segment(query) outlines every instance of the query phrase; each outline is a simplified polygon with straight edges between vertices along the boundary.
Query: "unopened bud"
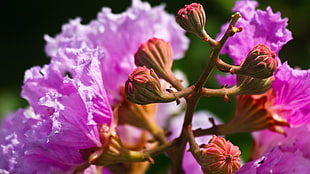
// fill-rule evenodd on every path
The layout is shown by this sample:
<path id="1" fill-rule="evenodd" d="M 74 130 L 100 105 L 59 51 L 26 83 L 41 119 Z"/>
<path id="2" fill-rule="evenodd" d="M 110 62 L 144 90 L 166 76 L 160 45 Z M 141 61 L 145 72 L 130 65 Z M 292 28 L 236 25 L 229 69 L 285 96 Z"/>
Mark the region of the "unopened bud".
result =
<path id="1" fill-rule="evenodd" d="M 176 18 L 177 23 L 185 30 L 189 32 L 191 32 L 195 34 L 199 37 L 203 39 L 208 37 L 208 36 L 205 30 L 206 19 L 206 15 L 204 10 L 201 4 L 195 3 L 193 3 L 189 5 L 185 5 L 184 8 L 183 8 L 179 10 L 177 15 Z"/>
<path id="2" fill-rule="evenodd" d="M 162 39 L 155 38 L 151 38 L 148 42 L 141 44 L 138 50 L 135 54 L 135 64 L 138 66 L 145 66 L 150 69 L 153 69 L 159 77 L 165 79 L 165 76 L 171 72 L 172 62 L 173 62 L 172 53 L 172 49 L 170 43 L 165 41 Z"/>
<path id="3" fill-rule="evenodd" d="M 129 75 L 128 79 L 125 84 L 125 92 L 128 99 L 129 100 L 135 103 L 140 104 L 161 103 L 174 101 L 175 97 L 171 94 L 170 93 L 166 93 L 162 90 L 160 82 L 158 77 L 154 71 L 145 67 L 138 67 Z"/>
<path id="4" fill-rule="evenodd" d="M 248 54 L 247 57 L 240 67 L 240 69 L 235 70 L 234 69 L 232 73 L 234 73 L 263 79 L 272 76 L 276 70 L 278 66 L 278 63 L 276 59 L 275 53 L 268 47 L 264 45 L 260 44 L 259 44 L 253 48 Z"/>
<path id="5" fill-rule="evenodd" d="M 213 136 L 209 142 L 208 144 L 204 145 L 200 151 L 200 159 L 199 161 L 201 166 L 204 173 L 213 174 L 220 174 L 218 173 L 226 174 L 230 174 L 234 173 L 238 171 L 240 167 L 240 157 L 239 157 L 241 153 L 238 147 L 239 146 L 234 146 L 230 141 L 226 141 L 223 137 Z"/>
<path id="6" fill-rule="evenodd" d="M 274 81 L 274 77 L 272 76 L 268 78 L 263 79 L 251 77 L 250 76 L 238 75 L 237 75 L 237 87 L 238 87 L 240 91 L 239 91 L 238 95 L 248 95 L 261 94 L 267 91 L 271 88 L 272 82 Z"/>

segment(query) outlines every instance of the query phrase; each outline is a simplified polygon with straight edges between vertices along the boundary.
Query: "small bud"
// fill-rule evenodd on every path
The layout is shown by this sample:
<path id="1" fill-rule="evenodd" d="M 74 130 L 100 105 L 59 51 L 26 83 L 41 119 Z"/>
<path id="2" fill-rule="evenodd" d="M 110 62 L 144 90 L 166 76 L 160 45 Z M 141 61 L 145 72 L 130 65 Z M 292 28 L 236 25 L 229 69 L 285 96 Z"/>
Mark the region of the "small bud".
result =
<path id="1" fill-rule="evenodd" d="M 250 76 L 238 75 L 237 76 L 237 86 L 240 90 L 241 91 L 237 94 L 240 95 L 248 95 L 261 94 L 267 91 L 271 88 L 272 82 L 274 81 L 274 77 L 272 76 L 268 78 L 263 79 L 251 77 Z"/>
<path id="2" fill-rule="evenodd" d="M 229 122 L 223 125 L 218 126 L 221 133 L 228 134 L 242 132 L 250 132 L 268 129 L 272 131 L 284 134 L 284 132 L 281 126 L 290 126 L 287 122 L 279 117 L 273 114 L 267 109 L 265 105 L 267 101 L 267 96 L 263 95 L 256 96 L 246 95 L 237 96 L 237 103 L 235 115 L 233 119 Z"/>
<path id="3" fill-rule="evenodd" d="M 158 38 L 151 38 L 148 42 L 141 44 L 138 50 L 135 54 L 135 64 L 138 66 L 145 66 L 150 69 L 153 69 L 159 77 L 165 79 L 165 76 L 171 72 L 172 62 L 173 62 L 172 53 L 172 49 L 170 43 Z"/>
<path id="4" fill-rule="evenodd" d="M 240 157 L 239 157 L 241 153 L 238 147 L 239 146 L 234 146 L 230 141 L 226 141 L 223 137 L 213 136 L 209 142 L 208 144 L 204 145 L 200 151 L 200 158 L 199 162 L 201 166 L 204 173 L 213 174 L 217 174 L 221 173 L 224 174 L 230 174 L 234 173 L 238 171 L 240 167 Z"/>
<path id="5" fill-rule="evenodd" d="M 128 99 L 129 100 L 135 103 L 144 105 L 145 104 L 170 102 L 175 100 L 174 94 L 166 93 L 162 90 L 160 82 L 158 77 L 154 71 L 145 67 L 138 67 L 129 75 L 128 79 L 125 84 L 125 92 Z"/>
<path id="6" fill-rule="evenodd" d="M 231 72 L 234 73 L 249 76 L 262 79 L 267 78 L 273 75 L 276 70 L 278 66 L 278 63 L 274 52 L 270 50 L 270 48 L 264 45 L 260 44 L 259 44 L 253 48 L 248 54 L 246 60 L 242 63 L 241 68 Z"/>
<path id="7" fill-rule="evenodd" d="M 205 30 L 206 19 L 206 15 L 204 10 L 201 4 L 195 3 L 193 3 L 189 5 L 185 5 L 184 8 L 183 8 L 179 10 L 177 15 L 176 18 L 177 23 L 185 30 L 189 32 L 191 32 L 195 34 L 199 37 L 203 39 L 208 38 L 208 36 Z"/>

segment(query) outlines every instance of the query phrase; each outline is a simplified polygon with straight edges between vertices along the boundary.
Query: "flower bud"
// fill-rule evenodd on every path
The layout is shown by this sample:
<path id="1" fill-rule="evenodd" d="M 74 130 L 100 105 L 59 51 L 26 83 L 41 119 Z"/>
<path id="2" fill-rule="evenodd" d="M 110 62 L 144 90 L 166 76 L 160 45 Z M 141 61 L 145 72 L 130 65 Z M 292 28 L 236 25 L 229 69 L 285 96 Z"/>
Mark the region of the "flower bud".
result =
<path id="1" fill-rule="evenodd" d="M 166 93 L 162 90 L 160 82 L 158 77 L 154 71 L 145 67 L 138 67 L 129 75 L 128 79 L 125 84 L 125 92 L 128 99 L 129 100 L 135 103 L 144 105 L 145 104 L 170 102 L 175 100 L 174 94 Z"/>
<path id="2" fill-rule="evenodd" d="M 208 37 L 206 36 L 208 36 L 204 28 L 206 23 L 206 15 L 204 10 L 201 4 L 195 3 L 193 3 L 189 5 L 185 5 L 184 8 L 183 8 L 179 10 L 177 15 L 176 18 L 177 23 L 185 30 L 189 32 L 191 32 L 195 34 L 199 37 L 203 39 Z"/>
<path id="3" fill-rule="evenodd" d="M 253 48 L 248 54 L 247 57 L 239 69 L 232 72 L 233 73 L 249 76 L 262 79 L 267 78 L 273 75 L 277 68 L 278 64 L 276 57 L 274 52 L 270 50 L 270 48 L 264 45 L 260 44 L 259 44 Z"/>
<path id="4" fill-rule="evenodd" d="M 239 157 L 241 153 L 238 147 L 239 146 L 235 146 L 229 141 L 227 141 L 222 137 L 213 136 L 209 142 L 208 144 L 204 145 L 200 151 L 200 159 L 199 161 L 201 166 L 204 173 L 213 174 L 230 174 L 234 173 L 238 171 L 240 167 L 240 157 Z"/>
<path id="5" fill-rule="evenodd" d="M 159 77 L 165 79 L 165 76 L 171 72 L 172 62 L 173 62 L 172 53 L 172 49 L 170 43 L 158 38 L 151 38 L 148 42 L 141 44 L 138 50 L 135 54 L 135 64 L 138 66 L 145 66 L 150 69 L 153 69 Z"/>
<path id="6" fill-rule="evenodd" d="M 238 87 L 240 91 L 239 91 L 238 95 L 248 95 L 261 94 L 265 92 L 269 89 L 270 89 L 273 81 L 274 81 L 274 77 L 272 76 L 268 78 L 263 79 L 251 77 L 250 76 L 238 75 L 237 75 L 237 87 Z"/>

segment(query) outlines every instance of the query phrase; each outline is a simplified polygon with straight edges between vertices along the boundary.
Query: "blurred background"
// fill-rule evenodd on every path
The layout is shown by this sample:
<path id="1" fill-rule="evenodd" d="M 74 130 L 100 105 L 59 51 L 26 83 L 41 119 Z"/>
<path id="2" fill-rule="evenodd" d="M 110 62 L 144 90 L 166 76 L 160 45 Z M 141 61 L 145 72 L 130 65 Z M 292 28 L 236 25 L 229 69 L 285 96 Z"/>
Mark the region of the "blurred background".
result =
<path id="1" fill-rule="evenodd" d="M 0 117 L 21 107 L 26 107 L 27 103 L 20 97 L 21 86 L 23 81 L 24 71 L 33 66 L 41 66 L 48 63 L 49 59 L 44 52 L 45 41 L 43 39 L 43 34 L 48 34 L 54 36 L 61 31 L 61 26 L 69 20 L 78 17 L 83 19 L 82 23 L 87 24 L 91 20 L 96 18 L 96 14 L 100 11 L 103 6 L 111 7 L 114 13 L 119 13 L 123 11 L 131 4 L 130 0 L 125 1 L 117 0 L 68 0 L 64 1 L 60 0 L 29 0 L 27 1 L 3 1 L 2 4 L 0 29 L 2 34 L 0 41 Z M 271 6 L 274 12 L 280 11 L 283 17 L 289 17 L 289 24 L 288 28 L 293 32 L 294 39 L 287 44 L 282 50 L 279 57 L 284 61 L 288 60 L 291 66 L 306 69 L 310 68 L 310 22 L 309 17 L 310 5 L 310 1 L 298 0 L 288 0 L 284 1 L 268 0 L 260 0 L 258 8 L 265 10 L 267 6 Z M 219 32 L 220 26 L 229 20 L 235 0 L 202 0 L 194 1 L 184 0 L 180 1 L 172 0 L 167 1 L 161 0 L 147 0 L 153 6 L 165 3 L 168 12 L 175 15 L 179 9 L 185 5 L 194 2 L 198 2 L 203 5 L 207 13 L 207 29 L 209 34 L 214 37 Z M 190 48 L 183 59 L 175 62 L 174 68 L 183 70 L 187 75 L 190 84 L 194 83 L 203 69 L 210 51 L 209 47 L 191 34 L 188 34 L 191 40 Z M 205 110 L 209 110 L 216 115 L 222 118 L 223 121 L 229 121 L 233 116 L 235 102 L 227 104 L 222 98 L 204 98 L 199 104 L 198 109 Z M 249 134 L 235 134 L 228 138 L 239 146 L 243 152 L 244 159 L 247 160 L 251 145 L 251 140 Z M 212 77 L 208 82 L 207 87 L 219 87 Z M 231 61 L 226 57 L 226 61 Z"/>

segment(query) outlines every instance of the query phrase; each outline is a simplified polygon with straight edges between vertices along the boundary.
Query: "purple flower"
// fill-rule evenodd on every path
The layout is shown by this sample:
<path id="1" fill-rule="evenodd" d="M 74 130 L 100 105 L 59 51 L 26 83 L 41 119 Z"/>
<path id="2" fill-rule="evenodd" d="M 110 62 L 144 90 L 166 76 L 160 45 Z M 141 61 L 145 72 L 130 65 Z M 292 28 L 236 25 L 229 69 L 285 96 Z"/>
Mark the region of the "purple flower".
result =
<path id="1" fill-rule="evenodd" d="M 271 8 L 267 6 L 266 11 L 259 10 L 255 10 L 258 4 L 256 1 L 244 0 L 246 1 L 237 1 L 232 11 L 239 11 L 243 17 L 236 22 L 236 27 L 240 27 L 243 28 L 242 32 L 236 34 L 232 37 L 228 39 L 221 51 L 222 54 L 228 54 L 233 60 L 235 65 L 240 65 L 247 55 L 252 48 L 258 44 L 263 44 L 269 47 L 273 51 L 278 54 L 281 49 L 286 43 L 292 39 L 292 35 L 290 31 L 286 28 L 288 19 L 287 18 L 281 19 L 281 12 L 273 13 Z M 228 26 L 228 23 L 222 26 L 221 31 L 218 35 L 217 39 L 221 38 L 225 32 Z M 230 83 L 222 78 L 218 78 L 219 82 L 223 85 L 229 83 L 228 85 L 234 85 L 235 83 Z"/>
<path id="2" fill-rule="evenodd" d="M 16 155 L 13 155 L 14 159 L 11 164 L 5 164 L 3 167 L 10 172 L 43 173 L 72 171 L 76 167 L 86 162 L 85 156 L 80 150 L 96 147 L 103 147 L 108 142 L 99 133 L 99 129 L 105 127 L 113 130 L 112 119 L 113 114 L 103 85 L 102 76 L 100 69 L 102 62 L 102 56 L 96 53 L 97 49 L 76 55 L 78 57 L 93 52 L 95 55 L 76 66 L 72 72 L 75 73 L 76 78 L 72 79 L 68 76 L 63 77 L 56 63 L 47 65 L 42 68 L 35 67 L 27 71 L 26 73 L 22 95 L 26 98 L 33 107 L 34 111 L 33 115 L 37 115 L 37 119 L 32 119 L 28 118 L 20 111 L 6 119 L 13 120 L 16 130 L 9 129 L 10 121 L 4 122 L 1 131 L 5 132 L 3 136 L 6 141 L 1 142 L 2 146 L 13 148 Z M 17 146 L 11 147 L 13 142 L 9 138 L 16 135 L 18 139 Z M 3 149 L 0 153 L 7 154 Z"/>
<path id="3" fill-rule="evenodd" d="M 4 120 L 2 120 L 0 132 L 0 173 L 3 172 L 3 173 L 7 172 L 8 173 L 12 170 L 19 165 L 19 158 L 25 142 L 27 137 L 23 134 L 28 130 L 32 128 L 30 127 L 34 125 L 40 120 L 40 117 L 34 114 L 32 109 L 23 110 L 25 109 L 20 109 L 14 113 L 7 115 Z"/>
<path id="4" fill-rule="evenodd" d="M 310 92 L 310 83 L 306 83 L 310 81 L 310 70 L 301 70 L 293 69 L 285 62 L 280 66 L 275 74 L 275 80 L 272 85 L 272 92 L 267 93 L 268 98 L 265 104 L 265 106 L 270 113 L 275 117 L 280 117 L 288 121 L 290 128 L 283 128 L 286 134 L 286 136 L 267 130 L 257 132 L 253 133 L 254 142 L 254 146 L 252 155 L 252 159 L 258 159 L 245 165 L 240 171 L 240 173 L 270 173 L 271 171 L 275 173 L 294 173 L 302 171 L 310 171 L 310 167 L 306 165 L 310 159 L 310 149 L 308 145 L 310 138 L 309 134 L 310 128 L 310 116 L 309 112 L 310 108 L 310 100 L 309 96 Z M 287 163 L 287 159 L 294 159 L 292 164 Z"/>
<path id="5" fill-rule="evenodd" d="M 176 23 L 173 16 L 167 14 L 162 6 L 151 8 L 149 4 L 137 0 L 133 0 L 133 4 L 126 12 L 117 15 L 111 13 L 111 9 L 105 8 L 98 14 L 98 18 L 86 25 L 82 25 L 79 18 L 71 21 L 62 27 L 62 32 L 54 38 L 44 36 L 47 41 L 46 52 L 52 58 L 51 63 L 42 67 L 34 67 L 26 72 L 23 86 L 22 95 L 29 103 L 32 111 L 31 117 L 24 110 L 20 110 L 14 114 L 8 116 L 1 126 L 0 133 L 1 155 L 0 164 L 1 172 L 20 173 L 53 173 L 71 172 L 79 166 L 86 163 L 88 155 L 87 149 L 95 147 L 106 147 L 107 140 L 101 135 L 99 130 L 115 130 L 112 121 L 113 114 L 109 100 L 116 104 L 121 98 L 119 92 L 129 73 L 135 68 L 134 61 L 134 54 L 140 44 L 152 37 L 158 37 L 170 42 L 174 50 L 174 58 L 181 58 L 188 46 L 188 40 L 181 29 Z M 88 172 L 94 168 L 90 167 Z"/>
<path id="6" fill-rule="evenodd" d="M 291 126 L 295 126 L 302 125 L 310 123 L 310 116 L 309 112 L 310 106 L 309 107 L 310 101 L 310 82 L 309 84 L 310 76 L 310 70 L 303 70 L 293 69 L 285 62 L 278 70 L 275 75 L 275 80 L 272 85 L 273 90 L 275 95 L 274 104 L 270 108 L 273 112 L 277 112 L 280 116 L 286 119 L 291 125 Z"/>
<path id="7" fill-rule="evenodd" d="M 65 24 L 62 28 L 62 33 L 58 34 L 55 38 L 44 36 L 47 42 L 46 49 L 47 54 L 53 58 L 51 59 L 59 62 L 64 66 L 69 66 L 76 65 L 78 60 L 67 58 L 71 48 L 98 48 L 102 50 L 104 54 L 102 73 L 104 77 L 104 84 L 109 95 L 110 103 L 115 104 L 121 100 L 120 92 L 120 88 L 126 80 L 129 73 L 135 68 L 134 59 L 134 55 L 140 45 L 153 37 L 161 38 L 171 43 L 174 54 L 173 58 L 181 58 L 188 47 L 189 40 L 185 36 L 185 32 L 176 24 L 174 16 L 165 13 L 163 5 L 152 8 L 148 3 L 137 0 L 132 0 L 132 6 L 123 13 L 119 14 L 113 14 L 110 8 L 102 8 L 102 12 L 98 13 L 97 19 L 92 21 L 88 24 L 82 26 L 80 18 L 71 20 L 69 24 Z"/>
<path id="8" fill-rule="evenodd" d="M 285 174 L 294 173 L 310 173 L 310 166 L 308 165 L 310 161 L 310 150 L 309 146 L 310 136 L 310 124 L 297 128 L 287 128 L 286 131 L 287 135 L 285 138 L 283 135 L 272 133 L 274 134 L 270 134 L 259 133 L 262 139 L 267 140 L 267 142 L 261 142 L 261 144 L 254 144 L 257 146 L 261 146 L 265 147 L 267 151 L 264 155 L 257 159 L 247 163 L 239 170 L 238 174 L 244 174 L 242 173 L 250 174 L 281 173 Z M 268 148 L 266 148 L 266 144 L 268 144 Z"/>

